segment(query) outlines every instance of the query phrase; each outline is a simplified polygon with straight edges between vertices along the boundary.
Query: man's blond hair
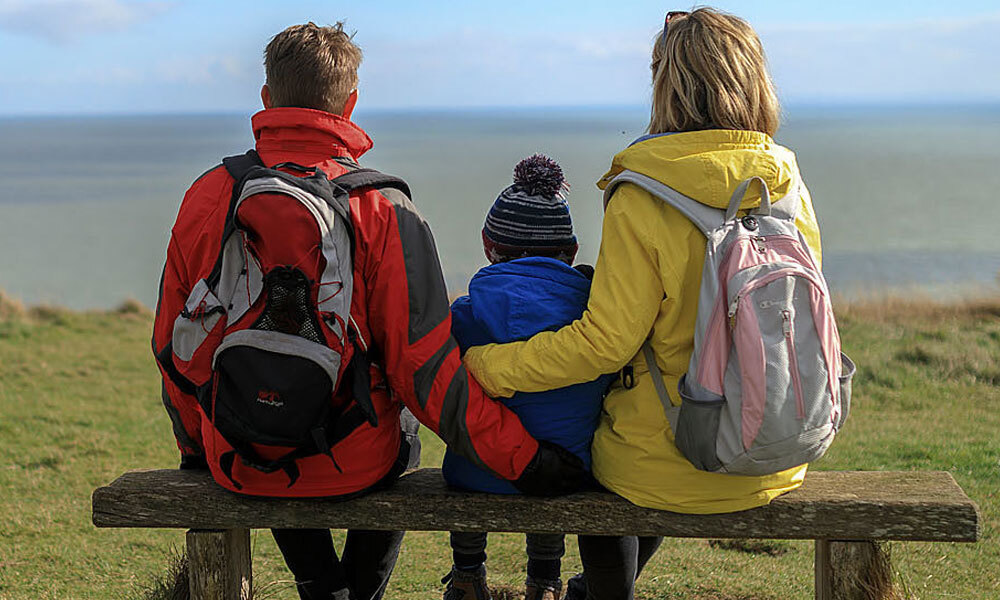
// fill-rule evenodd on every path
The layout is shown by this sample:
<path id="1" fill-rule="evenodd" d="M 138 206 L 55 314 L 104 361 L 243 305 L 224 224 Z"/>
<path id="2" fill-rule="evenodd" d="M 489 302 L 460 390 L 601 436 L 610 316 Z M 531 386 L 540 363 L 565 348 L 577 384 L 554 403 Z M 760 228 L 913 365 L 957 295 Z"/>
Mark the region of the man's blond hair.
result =
<path id="1" fill-rule="evenodd" d="M 709 8 L 699 8 L 686 15 L 674 16 L 655 42 L 652 53 L 653 95 L 649 133 L 657 133 L 717 129 L 758 131 L 773 136 L 778 129 L 780 118 L 780 107 L 767 67 L 765 55 L 759 38 L 747 22 L 737 17 Z"/>
<path id="2" fill-rule="evenodd" d="M 311 22 L 292 26 L 274 36 L 265 48 L 264 59 L 267 86 L 270 90 L 272 107 L 298 107 L 322 110 L 338 114 L 342 112 L 350 93 L 357 88 L 358 80 L 357 72 L 362 58 L 362 52 L 343 28 L 343 23 L 339 22 L 332 26 L 322 27 Z"/>

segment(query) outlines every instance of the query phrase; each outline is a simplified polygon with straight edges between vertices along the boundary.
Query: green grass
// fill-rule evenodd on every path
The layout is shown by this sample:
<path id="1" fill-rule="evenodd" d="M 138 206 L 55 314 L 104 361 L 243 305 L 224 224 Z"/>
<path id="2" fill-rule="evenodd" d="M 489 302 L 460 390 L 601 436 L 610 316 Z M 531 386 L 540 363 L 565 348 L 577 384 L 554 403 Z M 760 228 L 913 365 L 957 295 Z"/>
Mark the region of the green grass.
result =
<path id="1" fill-rule="evenodd" d="M 90 492 L 128 469 L 174 467 L 178 461 L 168 419 L 160 403 L 158 375 L 149 354 L 150 315 L 133 306 L 106 313 L 72 313 L 51 308 L 27 310 L 7 302 L 0 314 L 0 599 L 136 598 L 162 574 L 183 543 L 182 530 L 98 530 L 90 524 Z M 1000 304 L 939 308 L 899 303 L 881 307 L 846 307 L 840 312 L 844 345 L 859 365 L 852 417 L 828 454 L 815 469 L 942 469 L 950 471 L 983 511 L 983 538 L 978 544 L 892 544 L 892 555 L 899 579 L 914 598 L 1000 599 L 1000 541 L 997 528 L 1000 500 Z M 668 539 L 640 581 L 638 597 L 648 599 L 811 599 L 813 546 L 808 542 L 767 541 L 739 544 Z M 387 597 L 408 600 L 437 598 L 451 559 L 445 533 L 409 533 Z M 295 599 L 288 575 L 267 531 L 253 533 L 255 584 L 261 598 Z M 523 536 L 496 534 L 490 536 L 490 577 L 493 584 L 519 589 L 524 576 Z M 425 435 L 424 465 L 440 464 L 441 443 Z M 564 576 L 580 568 L 573 543 L 564 563 Z"/>

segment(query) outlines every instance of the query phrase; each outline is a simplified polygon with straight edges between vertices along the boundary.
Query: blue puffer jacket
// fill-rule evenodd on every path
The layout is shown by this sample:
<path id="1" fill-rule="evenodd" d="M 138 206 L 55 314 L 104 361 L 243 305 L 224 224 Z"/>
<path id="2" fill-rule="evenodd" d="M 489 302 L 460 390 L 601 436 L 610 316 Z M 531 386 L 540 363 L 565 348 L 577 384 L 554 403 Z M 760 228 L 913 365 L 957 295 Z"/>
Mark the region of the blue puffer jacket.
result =
<path id="1" fill-rule="evenodd" d="M 590 289 L 590 280 L 578 271 L 557 260 L 540 257 L 530 257 L 484 267 L 469 282 L 469 295 L 458 298 L 452 305 L 452 331 L 463 353 L 469 347 L 493 343 L 503 343 L 526 339 L 541 331 L 558 329 L 579 318 L 586 308 Z M 589 470 L 591 462 L 590 445 L 598 422 L 603 395 L 612 377 L 606 376 L 595 381 L 540 393 L 518 393 L 503 402 L 516 413 L 529 433 L 538 439 L 551 441 L 566 448 L 581 458 Z M 510 494 L 518 493 L 512 484 L 478 468 L 464 458 L 448 451 L 444 457 L 443 474 L 449 485 L 477 491 Z"/>

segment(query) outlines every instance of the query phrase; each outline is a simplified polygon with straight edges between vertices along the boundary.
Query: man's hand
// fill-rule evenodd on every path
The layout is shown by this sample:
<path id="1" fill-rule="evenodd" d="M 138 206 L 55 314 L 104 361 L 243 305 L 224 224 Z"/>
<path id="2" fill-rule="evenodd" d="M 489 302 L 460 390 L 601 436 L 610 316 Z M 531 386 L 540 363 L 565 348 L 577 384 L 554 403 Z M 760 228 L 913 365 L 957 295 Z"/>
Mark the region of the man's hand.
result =
<path id="1" fill-rule="evenodd" d="M 549 496 L 563 495 L 574 492 L 582 488 L 589 475 L 580 459 L 564 448 L 551 442 L 539 440 L 537 452 L 517 480 L 512 482 L 517 489 L 526 495 Z"/>

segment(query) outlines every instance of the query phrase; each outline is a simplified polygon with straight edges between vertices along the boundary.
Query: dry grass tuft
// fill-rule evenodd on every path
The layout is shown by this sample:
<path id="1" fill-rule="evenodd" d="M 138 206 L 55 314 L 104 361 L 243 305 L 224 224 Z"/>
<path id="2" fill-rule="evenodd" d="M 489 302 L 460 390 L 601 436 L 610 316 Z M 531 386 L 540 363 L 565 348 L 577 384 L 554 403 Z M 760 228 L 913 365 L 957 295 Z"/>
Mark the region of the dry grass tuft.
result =
<path id="1" fill-rule="evenodd" d="M 56 305 L 44 304 L 33 306 L 28 309 L 28 318 L 33 321 L 45 323 L 58 323 L 64 321 L 67 317 L 73 313 L 70 309 Z"/>
<path id="2" fill-rule="evenodd" d="M 919 319 L 945 319 L 963 317 L 988 318 L 1000 318 L 1000 298 L 985 298 L 964 300 L 942 301 L 916 295 L 904 298 L 893 296 L 876 299 L 853 301 L 835 299 L 834 304 L 838 318 L 850 318 L 881 322 L 898 322 Z"/>
<path id="3" fill-rule="evenodd" d="M 158 578 L 147 586 L 140 588 L 134 596 L 138 600 L 190 600 L 188 561 L 186 555 L 175 548 L 170 551 L 167 570 Z"/>
<path id="4" fill-rule="evenodd" d="M 9 295 L 0 289 L 0 321 L 5 321 L 22 320 L 26 318 L 28 312 L 22 301 Z"/>
<path id="5" fill-rule="evenodd" d="M 152 311 L 139 300 L 130 297 L 125 300 L 114 309 L 113 313 L 120 315 L 129 315 L 152 316 Z"/>
<path id="6" fill-rule="evenodd" d="M 10 295 L 0 289 L 0 322 L 13 322 L 58 323 L 79 312 L 62 306 L 45 303 L 28 307 L 21 300 Z M 109 310 L 86 311 L 101 314 L 111 314 L 121 316 L 133 316 L 147 318 L 152 317 L 153 313 L 151 309 L 138 300 L 130 297 L 126 299 L 113 309 Z"/>

